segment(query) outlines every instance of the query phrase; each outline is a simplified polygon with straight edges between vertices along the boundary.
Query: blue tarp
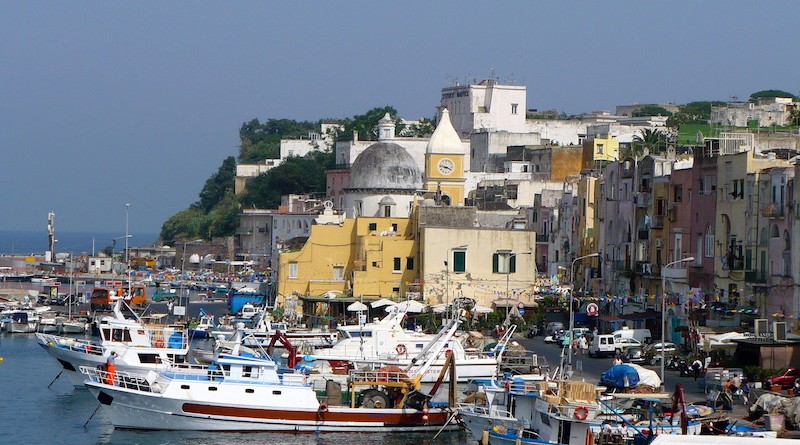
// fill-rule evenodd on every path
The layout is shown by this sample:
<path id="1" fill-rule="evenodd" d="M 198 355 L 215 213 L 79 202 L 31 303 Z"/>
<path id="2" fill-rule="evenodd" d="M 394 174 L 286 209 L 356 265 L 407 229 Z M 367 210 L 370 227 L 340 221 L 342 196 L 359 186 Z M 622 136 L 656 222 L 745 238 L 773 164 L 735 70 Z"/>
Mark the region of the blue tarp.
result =
<path id="1" fill-rule="evenodd" d="M 613 366 L 607 371 L 600 376 L 600 384 L 604 386 L 619 388 L 633 387 L 637 386 L 640 380 L 639 374 L 635 368 L 626 364 L 618 364 Z"/>

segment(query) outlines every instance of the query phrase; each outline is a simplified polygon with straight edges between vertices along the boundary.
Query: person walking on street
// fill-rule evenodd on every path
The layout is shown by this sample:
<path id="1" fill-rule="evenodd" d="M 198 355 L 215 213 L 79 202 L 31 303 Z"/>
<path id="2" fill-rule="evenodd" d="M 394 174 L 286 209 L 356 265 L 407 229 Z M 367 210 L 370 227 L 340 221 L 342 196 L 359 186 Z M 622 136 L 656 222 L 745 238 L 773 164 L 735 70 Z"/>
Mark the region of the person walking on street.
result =
<path id="1" fill-rule="evenodd" d="M 700 376 L 700 372 L 702 368 L 702 362 L 698 359 L 700 358 L 695 358 L 691 366 L 693 371 L 694 381 L 696 382 L 699 376 Z"/>

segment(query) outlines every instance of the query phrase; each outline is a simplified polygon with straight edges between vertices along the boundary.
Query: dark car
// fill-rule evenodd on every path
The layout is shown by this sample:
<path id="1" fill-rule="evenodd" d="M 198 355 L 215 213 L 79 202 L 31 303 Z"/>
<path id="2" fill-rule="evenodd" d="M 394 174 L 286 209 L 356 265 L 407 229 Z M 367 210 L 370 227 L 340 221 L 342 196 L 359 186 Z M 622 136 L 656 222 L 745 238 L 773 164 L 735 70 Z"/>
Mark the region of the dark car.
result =
<path id="1" fill-rule="evenodd" d="M 780 374 L 766 378 L 764 381 L 765 388 L 768 388 L 774 385 L 780 385 L 782 389 L 788 389 L 793 387 L 796 379 L 800 378 L 800 368 L 789 368 Z"/>

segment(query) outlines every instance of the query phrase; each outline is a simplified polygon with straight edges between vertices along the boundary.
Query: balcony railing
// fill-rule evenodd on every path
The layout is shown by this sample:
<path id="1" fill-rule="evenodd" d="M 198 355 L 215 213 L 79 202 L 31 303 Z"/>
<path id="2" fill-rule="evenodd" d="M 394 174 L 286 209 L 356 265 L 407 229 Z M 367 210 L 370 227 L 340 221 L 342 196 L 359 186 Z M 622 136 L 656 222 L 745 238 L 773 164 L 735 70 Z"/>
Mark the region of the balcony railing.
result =
<path id="1" fill-rule="evenodd" d="M 784 213 L 783 208 L 776 203 L 771 203 L 761 207 L 760 212 L 763 217 L 768 218 L 784 218 Z"/>
<path id="2" fill-rule="evenodd" d="M 639 229 L 638 231 L 638 235 L 637 239 L 640 240 L 649 240 L 650 236 L 649 235 L 649 230 L 645 229 Z"/>
<path id="3" fill-rule="evenodd" d="M 654 228 L 663 228 L 664 226 L 664 222 L 665 216 L 663 215 L 656 215 L 652 217 L 651 227 Z"/>
<path id="4" fill-rule="evenodd" d="M 752 271 L 745 271 L 745 281 L 751 283 L 766 283 L 766 271 L 762 270 L 754 270 Z"/>

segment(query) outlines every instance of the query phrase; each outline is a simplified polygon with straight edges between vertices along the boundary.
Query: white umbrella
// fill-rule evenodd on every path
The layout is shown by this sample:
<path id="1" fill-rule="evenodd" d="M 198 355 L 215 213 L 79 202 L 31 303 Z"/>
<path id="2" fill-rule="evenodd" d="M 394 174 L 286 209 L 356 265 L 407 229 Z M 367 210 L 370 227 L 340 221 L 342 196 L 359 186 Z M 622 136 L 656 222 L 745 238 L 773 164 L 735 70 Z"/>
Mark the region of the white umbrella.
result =
<path id="1" fill-rule="evenodd" d="M 327 299 L 334 299 L 338 296 L 336 295 L 340 295 L 344 294 L 340 291 L 334 290 L 330 290 L 325 292 L 324 297 Z"/>
<path id="2" fill-rule="evenodd" d="M 360 302 L 354 302 L 347 306 L 347 310 L 349 311 L 356 312 L 360 312 L 367 311 L 368 307 L 364 304 Z"/>
<path id="3" fill-rule="evenodd" d="M 446 311 L 448 306 L 450 306 L 447 304 L 438 304 L 431 307 L 434 313 L 442 313 Z"/>
<path id="4" fill-rule="evenodd" d="M 406 301 L 389 306 L 386 307 L 386 312 L 390 312 L 396 310 L 402 312 L 423 312 L 427 306 L 425 304 L 412 300 Z"/>
<path id="5" fill-rule="evenodd" d="M 475 313 L 479 313 L 484 314 L 494 312 L 491 308 L 483 306 L 477 305 L 473 307 L 471 311 Z"/>
<path id="6" fill-rule="evenodd" d="M 381 299 L 371 302 L 370 305 L 374 308 L 382 306 L 392 305 L 396 304 L 395 302 L 385 298 L 381 298 Z"/>

